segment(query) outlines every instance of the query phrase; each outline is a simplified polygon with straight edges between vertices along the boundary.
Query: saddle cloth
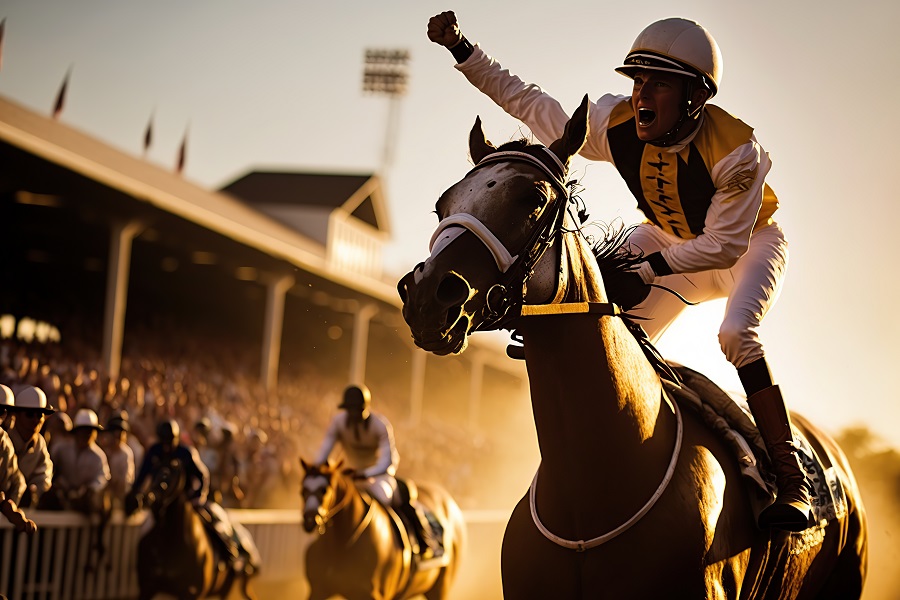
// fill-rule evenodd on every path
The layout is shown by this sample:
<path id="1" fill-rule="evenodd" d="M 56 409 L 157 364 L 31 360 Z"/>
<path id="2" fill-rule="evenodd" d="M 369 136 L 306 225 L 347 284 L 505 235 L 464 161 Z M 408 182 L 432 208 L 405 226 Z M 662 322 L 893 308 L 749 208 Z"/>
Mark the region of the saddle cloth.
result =
<path id="1" fill-rule="evenodd" d="M 701 373 L 679 364 L 666 361 L 682 380 L 677 383 L 662 376 L 663 387 L 679 405 L 699 415 L 706 424 L 722 437 L 733 451 L 747 480 L 752 504 L 756 516 L 774 500 L 775 481 L 766 449 L 745 399 L 730 395 Z M 847 501 L 843 485 L 835 469 L 825 466 L 805 435 L 796 426 L 792 426 L 801 461 L 812 490 L 813 521 L 812 526 L 822 527 L 832 520 L 843 517 L 847 511 Z"/>

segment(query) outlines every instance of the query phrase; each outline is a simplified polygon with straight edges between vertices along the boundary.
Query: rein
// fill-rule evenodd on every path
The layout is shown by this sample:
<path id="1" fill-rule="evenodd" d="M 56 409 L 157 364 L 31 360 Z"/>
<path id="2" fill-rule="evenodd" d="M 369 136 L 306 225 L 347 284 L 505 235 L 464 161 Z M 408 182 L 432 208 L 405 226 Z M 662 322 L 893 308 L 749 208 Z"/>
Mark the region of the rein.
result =
<path id="1" fill-rule="evenodd" d="M 683 436 L 683 421 L 677 402 L 671 402 L 676 416 L 677 428 L 675 444 L 670 462 L 662 481 L 655 492 L 642 508 L 635 513 L 629 520 L 606 534 L 587 540 L 572 541 L 558 536 L 549 531 L 542 523 L 537 513 L 536 502 L 536 490 L 538 479 L 538 472 L 536 472 L 529 490 L 529 506 L 533 522 L 540 532 L 549 540 L 562 547 L 582 552 L 610 541 L 630 528 L 635 524 L 652 508 L 668 486 L 674 474 L 681 448 Z"/>
<path id="2" fill-rule="evenodd" d="M 322 524 L 318 530 L 320 535 L 323 534 L 326 526 L 331 523 L 334 517 L 350 504 L 351 496 L 349 489 L 345 489 L 345 493 L 341 501 L 332 506 L 322 517 Z M 374 511 L 374 500 L 366 501 L 363 497 L 363 501 L 367 508 L 366 513 L 347 542 L 346 547 L 352 546 L 359 538 L 372 520 Z M 348 483 L 344 481 L 344 485 L 348 488 L 353 483 Z M 337 490 L 335 487 L 335 494 Z"/>
<path id="3" fill-rule="evenodd" d="M 331 520 L 331 519 L 350 503 L 350 495 L 347 491 L 342 499 L 323 513 L 319 513 L 322 519 L 322 525 L 319 532 L 320 534 L 324 532 L 324 528 Z M 337 489 L 335 486 L 335 494 L 337 493 Z"/>

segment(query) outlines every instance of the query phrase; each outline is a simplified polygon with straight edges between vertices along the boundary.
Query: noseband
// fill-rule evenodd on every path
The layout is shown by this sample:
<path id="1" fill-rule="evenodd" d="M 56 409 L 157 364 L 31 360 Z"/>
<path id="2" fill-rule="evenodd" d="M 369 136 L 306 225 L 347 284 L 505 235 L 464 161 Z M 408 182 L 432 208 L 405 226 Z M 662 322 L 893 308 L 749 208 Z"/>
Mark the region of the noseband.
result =
<path id="1" fill-rule="evenodd" d="M 553 205 L 546 205 L 539 216 L 530 236 L 518 254 L 514 256 L 484 223 L 469 213 L 458 213 L 450 215 L 441 221 L 431 239 L 430 247 L 433 248 L 441 233 L 450 227 L 461 227 L 473 233 L 491 253 L 501 273 L 501 280 L 486 292 L 481 321 L 474 330 L 500 329 L 511 320 L 521 315 L 528 281 L 533 274 L 535 266 L 562 231 L 567 208 L 572 201 L 569 191 L 569 184 L 565 183 L 566 167 L 552 151 L 543 146 L 530 146 L 523 151 L 501 151 L 487 155 L 470 170 L 466 177 L 487 165 L 500 162 L 524 162 L 536 167 L 547 177 L 558 194 Z"/>

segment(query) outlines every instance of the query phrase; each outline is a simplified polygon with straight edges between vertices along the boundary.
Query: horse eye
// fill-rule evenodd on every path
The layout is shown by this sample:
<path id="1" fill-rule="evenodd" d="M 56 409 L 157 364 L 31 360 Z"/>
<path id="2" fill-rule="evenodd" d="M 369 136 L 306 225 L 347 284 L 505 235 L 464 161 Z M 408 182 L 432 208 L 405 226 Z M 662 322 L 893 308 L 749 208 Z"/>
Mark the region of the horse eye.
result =
<path id="1" fill-rule="evenodd" d="M 547 204 L 549 200 L 547 194 L 542 190 L 536 190 L 531 199 L 537 208 L 541 208 Z"/>

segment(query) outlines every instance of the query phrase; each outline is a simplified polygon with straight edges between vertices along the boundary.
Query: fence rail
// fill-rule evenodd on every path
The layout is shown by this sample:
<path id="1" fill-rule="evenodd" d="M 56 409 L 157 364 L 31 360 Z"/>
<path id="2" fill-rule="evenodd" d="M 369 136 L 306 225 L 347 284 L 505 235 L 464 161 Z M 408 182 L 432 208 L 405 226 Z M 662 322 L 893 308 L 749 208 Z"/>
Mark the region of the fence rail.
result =
<path id="1" fill-rule="evenodd" d="M 149 526 L 147 513 L 139 513 L 127 519 L 115 515 L 104 531 L 105 554 L 96 566 L 91 547 L 92 528 L 86 518 L 74 512 L 29 511 L 28 515 L 38 524 L 38 531 L 33 535 L 17 534 L 5 520 L 0 525 L 0 594 L 11 600 L 131 600 L 138 597 L 137 574 L 137 542 L 144 528 Z M 302 564 L 305 547 L 310 538 L 302 529 L 299 510 L 229 510 L 230 518 L 248 528 L 260 552 L 262 563 L 259 581 L 284 581 L 303 577 Z"/>

